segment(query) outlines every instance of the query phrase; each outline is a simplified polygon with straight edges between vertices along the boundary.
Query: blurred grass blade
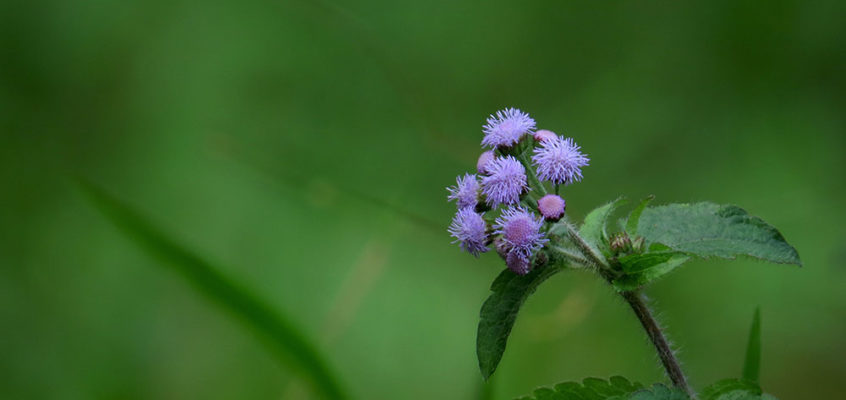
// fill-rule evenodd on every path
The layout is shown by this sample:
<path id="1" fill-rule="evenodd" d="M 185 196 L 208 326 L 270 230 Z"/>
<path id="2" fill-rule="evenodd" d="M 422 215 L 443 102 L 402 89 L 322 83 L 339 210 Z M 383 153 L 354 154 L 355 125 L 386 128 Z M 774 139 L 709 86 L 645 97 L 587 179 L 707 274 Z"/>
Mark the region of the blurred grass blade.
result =
<path id="1" fill-rule="evenodd" d="M 742 376 L 746 380 L 756 383 L 759 381 L 761 349 L 761 329 L 760 306 L 755 311 L 750 330 Z"/>
<path id="2" fill-rule="evenodd" d="M 177 244 L 135 211 L 93 184 L 79 180 L 79 185 L 95 207 L 120 229 L 145 250 L 170 266 L 184 277 L 200 292 L 241 319 L 244 324 L 258 333 L 284 365 L 292 368 L 310 381 L 318 392 L 330 399 L 347 398 L 316 347 L 305 334 L 244 287 L 231 280 L 204 259 Z"/>

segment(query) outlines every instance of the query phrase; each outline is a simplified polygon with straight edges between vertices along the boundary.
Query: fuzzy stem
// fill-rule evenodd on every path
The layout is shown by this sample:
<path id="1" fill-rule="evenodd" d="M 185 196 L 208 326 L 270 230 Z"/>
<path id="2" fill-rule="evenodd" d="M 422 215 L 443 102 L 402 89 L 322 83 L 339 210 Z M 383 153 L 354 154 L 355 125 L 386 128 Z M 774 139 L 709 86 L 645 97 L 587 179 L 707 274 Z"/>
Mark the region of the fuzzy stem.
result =
<path id="1" fill-rule="evenodd" d="M 685 391 L 692 399 L 696 399 L 695 393 L 688 384 L 679 363 L 670 347 L 669 343 L 660 326 L 652 314 L 643 296 L 637 291 L 627 291 L 621 293 L 622 297 L 627 301 L 640 321 L 646 332 L 650 340 L 656 348 L 659 357 L 671 380 L 675 386 Z"/>
<path id="2" fill-rule="evenodd" d="M 589 267 L 593 264 L 581 255 L 573 252 L 565 248 L 558 246 L 551 246 L 550 248 L 570 261 L 574 262 L 583 266 Z"/>
<path id="3" fill-rule="evenodd" d="M 609 265 L 606 259 L 602 255 L 597 253 L 594 248 L 583 239 L 571 224 L 567 223 L 566 226 L 569 236 L 573 243 L 579 248 L 582 253 L 602 270 L 604 276 L 604 269 L 608 269 Z"/>

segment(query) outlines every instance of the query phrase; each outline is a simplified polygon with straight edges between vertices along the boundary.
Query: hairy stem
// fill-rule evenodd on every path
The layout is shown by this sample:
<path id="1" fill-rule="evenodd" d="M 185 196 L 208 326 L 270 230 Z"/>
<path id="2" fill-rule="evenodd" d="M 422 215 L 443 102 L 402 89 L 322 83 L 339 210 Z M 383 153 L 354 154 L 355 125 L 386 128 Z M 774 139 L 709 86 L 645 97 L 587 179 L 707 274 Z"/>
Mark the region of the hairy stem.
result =
<path id="1" fill-rule="evenodd" d="M 602 255 L 597 253 L 595 249 L 582 238 L 572 225 L 568 224 L 566 226 L 568 235 L 572 241 L 584 255 L 599 267 L 603 273 L 603 277 L 605 277 L 605 269 L 609 269 L 609 265 L 606 259 Z"/>
<path id="2" fill-rule="evenodd" d="M 622 297 L 628 302 L 644 328 L 650 340 L 656 348 L 659 357 L 671 380 L 675 386 L 685 391 L 693 400 L 697 397 L 689 385 L 682 371 L 679 363 L 670 347 L 669 343 L 660 326 L 653 316 L 644 298 L 640 292 L 636 291 L 627 291 L 621 293 Z"/>

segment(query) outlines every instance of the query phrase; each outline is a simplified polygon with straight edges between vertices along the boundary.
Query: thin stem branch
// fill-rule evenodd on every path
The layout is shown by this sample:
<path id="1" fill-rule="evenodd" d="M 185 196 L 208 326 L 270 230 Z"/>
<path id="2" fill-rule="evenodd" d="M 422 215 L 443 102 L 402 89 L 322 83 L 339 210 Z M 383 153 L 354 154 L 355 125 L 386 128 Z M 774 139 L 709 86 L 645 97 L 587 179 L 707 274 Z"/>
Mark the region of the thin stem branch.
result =
<path id="1" fill-rule="evenodd" d="M 572 225 L 568 223 L 566 226 L 569 236 L 573 242 L 581 251 L 585 256 L 598 266 L 605 269 L 609 268 L 609 265 L 607 261 L 602 255 L 597 253 L 595 249 L 582 238 Z"/>
<path id="2" fill-rule="evenodd" d="M 542 195 L 546 195 L 547 191 L 546 187 L 539 180 L 531 164 L 527 158 L 523 153 L 519 153 L 517 158 L 523 165 L 527 173 L 527 177 L 531 186 L 537 187 L 540 191 Z"/>
<path id="3" fill-rule="evenodd" d="M 588 267 L 592 265 L 592 263 L 581 255 L 573 252 L 565 248 L 558 246 L 551 246 L 551 249 L 555 251 L 569 260 L 578 264 Z"/>
<path id="4" fill-rule="evenodd" d="M 692 399 L 696 398 L 695 393 L 687 382 L 679 363 L 674 354 L 667 339 L 664 334 L 660 326 L 652 314 L 644 298 L 640 292 L 636 291 L 627 291 L 621 293 L 622 297 L 627 301 L 640 321 L 646 332 L 650 340 L 656 348 L 659 357 L 671 380 L 675 386 L 685 391 Z"/>

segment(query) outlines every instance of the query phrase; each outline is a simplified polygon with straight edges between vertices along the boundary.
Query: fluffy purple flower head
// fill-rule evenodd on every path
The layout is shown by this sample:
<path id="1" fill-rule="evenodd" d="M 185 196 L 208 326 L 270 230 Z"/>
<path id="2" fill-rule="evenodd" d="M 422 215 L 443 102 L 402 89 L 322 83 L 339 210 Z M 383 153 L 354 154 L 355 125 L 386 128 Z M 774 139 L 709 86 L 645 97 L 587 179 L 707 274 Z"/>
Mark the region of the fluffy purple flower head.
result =
<path id="1" fill-rule="evenodd" d="M 533 135 L 534 139 L 538 142 L 543 142 L 547 140 L 551 140 L 557 138 L 557 136 L 554 132 L 547 130 L 542 130 L 544 129 L 536 131 Z"/>
<path id="2" fill-rule="evenodd" d="M 514 204 L 519 202 L 521 193 L 527 188 L 527 179 L 525 169 L 521 163 L 512 156 L 507 156 L 503 157 L 498 157 L 486 164 L 486 168 L 490 175 L 482 178 L 482 191 L 486 198 L 486 203 L 492 207 L 496 207 L 500 204 Z"/>
<path id="3" fill-rule="evenodd" d="M 589 159 L 585 155 L 580 152 L 580 147 L 570 138 L 557 137 L 554 139 L 543 141 L 540 147 L 534 149 L 534 155 L 532 159 L 537 169 L 538 178 L 545 181 L 550 181 L 556 184 L 568 184 L 582 180 L 581 167 L 588 165 Z"/>
<path id="4" fill-rule="evenodd" d="M 564 199 L 557 195 L 553 194 L 547 194 L 539 199 L 537 203 L 538 209 L 545 219 L 553 221 L 559 220 L 565 214 L 566 203 Z"/>
<path id="5" fill-rule="evenodd" d="M 493 151 L 489 150 L 482 153 L 478 159 L 477 164 L 477 169 L 478 173 L 487 175 L 488 173 L 487 164 L 494 159 L 495 156 Z"/>
<path id="6" fill-rule="evenodd" d="M 506 261 L 508 264 L 508 257 L 518 257 L 528 263 L 533 253 L 542 247 L 548 240 L 540 230 L 543 223 L 541 219 L 521 207 L 509 207 L 497 218 L 495 226 L 497 234 L 501 234 L 504 240 L 510 248 Z M 528 272 L 528 266 L 525 271 Z"/>
<path id="7" fill-rule="evenodd" d="M 486 252 L 490 249 L 486 246 L 487 236 L 486 230 L 487 225 L 483 218 L 471 208 L 463 208 L 458 211 L 453 219 L 451 224 L 448 229 L 449 234 L 457 240 L 452 243 L 460 243 L 460 247 L 464 250 L 477 257 L 481 253 Z"/>
<path id="8" fill-rule="evenodd" d="M 496 112 L 496 116 L 492 115 L 486 120 L 487 124 L 483 126 L 483 131 L 485 135 L 482 141 L 482 145 L 492 148 L 500 146 L 507 147 L 516 144 L 526 134 L 533 131 L 536 127 L 535 121 L 526 113 L 514 108 L 510 108 Z"/>
<path id="9" fill-rule="evenodd" d="M 480 186 L 478 181 L 476 175 L 466 174 L 456 178 L 457 185 L 446 189 L 449 191 L 448 200 L 455 200 L 457 204 L 458 209 L 471 208 L 471 209 L 475 208 L 478 202 L 478 195 L 480 190 Z"/>

